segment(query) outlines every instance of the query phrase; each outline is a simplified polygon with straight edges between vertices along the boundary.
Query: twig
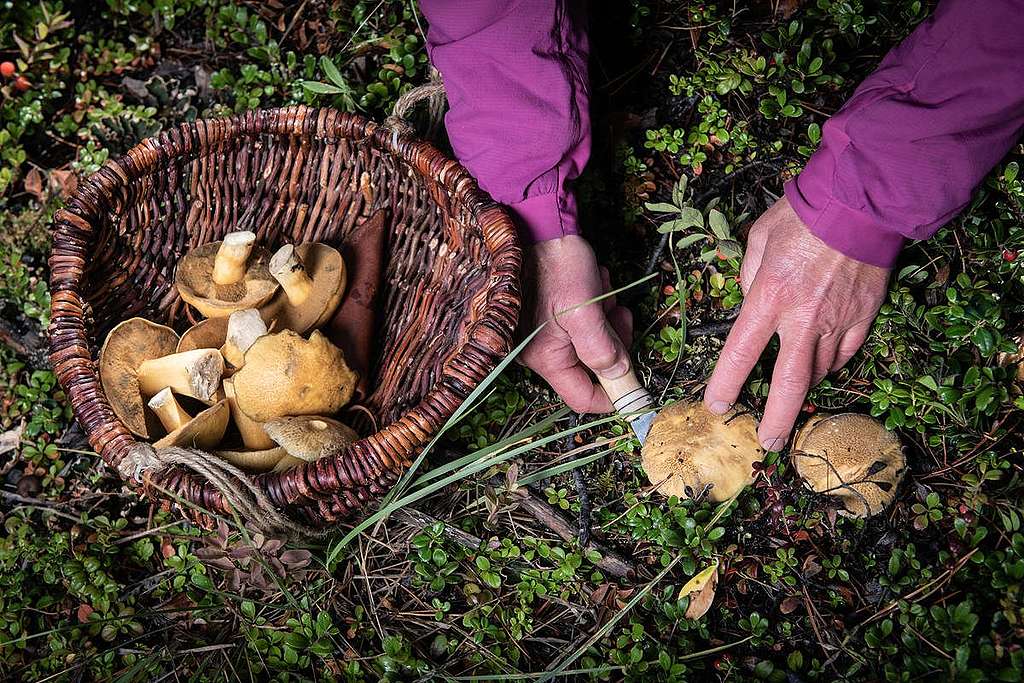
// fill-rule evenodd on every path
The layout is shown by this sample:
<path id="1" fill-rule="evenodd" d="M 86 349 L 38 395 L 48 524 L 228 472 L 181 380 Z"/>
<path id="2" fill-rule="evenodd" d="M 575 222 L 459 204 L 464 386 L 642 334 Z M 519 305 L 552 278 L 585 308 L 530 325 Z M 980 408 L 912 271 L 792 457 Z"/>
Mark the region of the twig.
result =
<path id="1" fill-rule="evenodd" d="M 413 508 L 405 507 L 395 511 L 391 517 L 411 527 L 423 529 L 441 520 Z M 449 523 L 444 523 L 443 537 L 471 551 L 478 551 L 485 541 Z M 499 546 L 488 542 L 488 547 L 493 549 Z"/>
<path id="2" fill-rule="evenodd" d="M 589 496 L 580 468 L 572 469 L 572 478 L 580 506 L 578 517 L 578 528 L 577 539 L 581 546 L 586 546 L 590 539 L 590 516 L 591 510 Z M 569 417 L 569 428 L 574 429 L 578 426 L 580 418 L 578 414 L 574 413 Z M 571 451 L 575 448 L 574 435 L 570 434 L 565 437 L 567 451 Z"/>

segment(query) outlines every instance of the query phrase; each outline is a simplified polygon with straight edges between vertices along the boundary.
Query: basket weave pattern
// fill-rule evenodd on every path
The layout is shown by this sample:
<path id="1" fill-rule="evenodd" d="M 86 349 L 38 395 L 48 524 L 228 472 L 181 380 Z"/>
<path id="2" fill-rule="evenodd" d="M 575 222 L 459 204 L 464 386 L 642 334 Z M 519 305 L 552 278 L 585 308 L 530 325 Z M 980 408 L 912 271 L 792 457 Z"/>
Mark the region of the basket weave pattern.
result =
<path id="1" fill-rule="evenodd" d="M 174 265 L 188 250 L 236 230 L 253 230 L 262 244 L 272 250 L 287 242 L 320 241 L 342 249 L 372 214 L 386 210 L 385 261 L 370 396 L 364 401 L 380 427 L 338 454 L 277 474 L 254 477 L 275 504 L 302 522 L 322 527 L 345 517 L 387 491 L 445 421 L 510 348 L 521 304 L 519 281 L 521 255 L 513 223 L 460 166 L 431 145 L 362 118 L 332 110 L 296 106 L 185 124 L 139 144 L 120 159 L 107 162 L 55 216 L 51 260 L 52 320 L 50 331 L 52 365 L 93 448 L 115 469 L 137 442 L 112 411 L 102 390 L 95 361 L 99 345 L 114 324 L 137 314 L 182 330 L 189 325 L 190 313 L 173 288 Z M 182 469 L 174 469 L 142 487 L 153 496 L 159 487 L 218 514 L 228 512 L 218 489 Z M 211 520 L 201 513 L 187 513 L 201 524 Z"/>

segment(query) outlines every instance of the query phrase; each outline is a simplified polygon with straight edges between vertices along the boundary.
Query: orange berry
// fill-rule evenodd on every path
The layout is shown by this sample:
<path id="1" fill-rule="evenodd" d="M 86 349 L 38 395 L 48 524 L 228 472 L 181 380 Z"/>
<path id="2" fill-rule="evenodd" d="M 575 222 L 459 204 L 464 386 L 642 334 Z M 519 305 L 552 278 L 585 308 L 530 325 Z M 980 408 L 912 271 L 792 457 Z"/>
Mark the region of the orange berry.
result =
<path id="1" fill-rule="evenodd" d="M 31 83 L 28 79 L 23 76 L 20 76 L 14 80 L 14 86 L 18 91 L 23 92 L 28 91 L 31 87 Z"/>
<path id="2" fill-rule="evenodd" d="M 16 72 L 16 68 L 14 63 L 9 61 L 4 62 L 0 63 L 0 74 L 5 78 L 9 78 L 13 76 Z"/>

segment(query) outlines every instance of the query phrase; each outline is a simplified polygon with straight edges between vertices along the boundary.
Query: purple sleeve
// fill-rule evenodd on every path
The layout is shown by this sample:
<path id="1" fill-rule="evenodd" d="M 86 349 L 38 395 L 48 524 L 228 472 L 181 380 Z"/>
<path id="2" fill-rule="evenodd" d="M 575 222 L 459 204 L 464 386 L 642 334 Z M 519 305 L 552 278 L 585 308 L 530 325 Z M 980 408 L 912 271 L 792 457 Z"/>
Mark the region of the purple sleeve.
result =
<path id="1" fill-rule="evenodd" d="M 573 18 L 569 0 L 421 0 L 420 6 L 429 23 L 427 39 L 430 57 L 443 76 L 450 108 L 445 123 L 455 154 L 493 199 L 507 205 L 520 222 L 528 240 L 539 241 L 578 233 L 576 204 L 570 186 L 588 160 L 590 145 L 586 36 Z"/>
<path id="2" fill-rule="evenodd" d="M 925 239 L 956 215 L 969 201 L 974 189 L 1007 152 L 1024 129 L 1024 69 L 1020 55 L 1024 48 L 1024 0 L 943 0 L 934 15 L 887 55 L 877 70 L 859 86 L 850 100 L 824 126 L 821 146 L 798 177 L 784 188 L 792 207 L 815 235 L 837 250 L 857 260 L 887 268 L 893 264 L 906 239 Z"/>

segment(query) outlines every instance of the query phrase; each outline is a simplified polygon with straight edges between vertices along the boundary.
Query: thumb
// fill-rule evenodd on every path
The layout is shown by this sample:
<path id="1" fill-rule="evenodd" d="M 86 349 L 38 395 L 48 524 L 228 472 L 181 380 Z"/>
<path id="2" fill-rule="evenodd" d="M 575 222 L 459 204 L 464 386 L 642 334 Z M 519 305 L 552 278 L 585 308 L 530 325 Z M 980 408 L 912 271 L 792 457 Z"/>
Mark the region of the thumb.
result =
<path id="1" fill-rule="evenodd" d="M 597 305 L 591 304 L 578 312 L 565 326 L 580 361 L 598 376 L 607 379 L 614 379 L 622 376 L 628 371 L 630 363 L 627 351 L 624 344 L 612 327 L 603 311 Z"/>

